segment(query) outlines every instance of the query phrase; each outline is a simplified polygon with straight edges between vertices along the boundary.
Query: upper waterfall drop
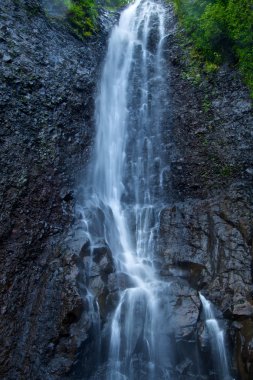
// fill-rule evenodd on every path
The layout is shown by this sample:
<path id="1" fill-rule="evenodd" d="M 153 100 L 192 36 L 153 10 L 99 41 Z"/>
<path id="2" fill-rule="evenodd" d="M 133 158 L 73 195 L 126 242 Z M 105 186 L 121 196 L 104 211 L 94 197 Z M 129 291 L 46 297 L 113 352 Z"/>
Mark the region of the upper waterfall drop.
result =
<path id="1" fill-rule="evenodd" d="M 114 202 L 120 202 L 123 186 L 122 179 L 122 175 L 125 152 L 126 138 L 127 104 L 127 87 L 128 79 L 131 63 L 134 39 L 133 26 L 132 27 L 133 20 L 131 16 L 137 7 L 137 2 L 127 10 L 127 17 L 120 20 L 119 26 L 115 27 L 111 37 L 103 73 L 101 88 L 101 92 L 98 100 L 96 118 L 97 116 L 96 162 L 94 176 L 94 190 L 100 199 L 107 203 Z"/>
<path id="2" fill-rule="evenodd" d="M 155 379 L 157 368 L 170 362 L 171 342 L 159 330 L 165 316 L 159 306 L 159 295 L 167 291 L 169 284 L 157 280 L 152 265 L 154 249 L 154 236 L 157 229 L 162 190 L 160 178 L 163 164 L 162 124 L 167 85 L 164 81 L 162 47 L 165 11 L 162 5 L 153 1 L 138 0 L 122 12 L 118 25 L 112 31 L 101 82 L 100 94 L 97 101 L 96 117 L 97 123 L 96 156 L 93 180 L 93 189 L 98 207 L 101 207 L 105 215 L 112 214 L 105 218 L 105 234 L 106 240 L 118 264 L 117 269 L 127 274 L 133 285 L 121 293 L 119 303 L 112 319 L 109 360 L 108 380 L 117 380 L 127 375 L 127 379 L 134 379 L 137 373 L 135 367 L 136 355 L 142 355 L 146 364 L 140 364 L 138 371 L 144 366 L 148 379 Z M 157 347 L 157 337 L 160 341 Z"/>
<path id="3" fill-rule="evenodd" d="M 135 198 L 135 202 L 150 202 L 151 182 L 151 177 L 156 174 L 153 169 L 155 163 L 160 159 L 159 152 L 161 141 L 159 128 L 162 111 L 161 104 L 164 93 L 162 89 L 161 56 L 161 45 L 164 32 L 164 9 L 160 4 L 150 1 L 138 0 L 121 13 L 119 25 L 115 27 L 110 38 L 109 45 L 101 82 L 100 94 L 97 100 L 96 114 L 97 128 L 96 151 L 96 160 L 93 181 L 93 188 L 98 197 L 106 202 L 120 202 L 124 192 L 131 192 L 130 196 Z M 134 182 L 130 185 L 126 178 L 127 174 Z M 142 195 L 142 184 L 147 187 Z M 151 23 L 158 24 L 156 31 L 154 24 L 151 30 Z M 150 37 L 151 31 L 158 34 Z"/>
<path id="4" fill-rule="evenodd" d="M 112 31 L 102 77 L 100 92 L 96 105 L 96 114 L 97 130 L 95 164 L 93 176 L 93 192 L 97 202 L 109 207 L 112 211 L 118 232 L 118 237 L 112 236 L 107 228 L 107 238 L 110 248 L 116 247 L 116 253 L 128 268 L 125 270 L 135 276 L 136 257 L 152 257 L 152 251 L 152 242 L 148 239 L 154 227 L 154 201 L 161 200 L 158 195 L 161 191 L 160 180 L 160 170 L 163 164 L 161 150 L 162 144 L 161 133 L 161 124 L 165 89 L 162 72 L 162 41 L 164 34 L 164 9 L 161 4 L 151 1 L 137 0 L 122 12 L 118 25 Z M 136 234 L 130 236 L 129 225 L 126 214 L 129 207 L 133 208 L 135 214 Z"/>

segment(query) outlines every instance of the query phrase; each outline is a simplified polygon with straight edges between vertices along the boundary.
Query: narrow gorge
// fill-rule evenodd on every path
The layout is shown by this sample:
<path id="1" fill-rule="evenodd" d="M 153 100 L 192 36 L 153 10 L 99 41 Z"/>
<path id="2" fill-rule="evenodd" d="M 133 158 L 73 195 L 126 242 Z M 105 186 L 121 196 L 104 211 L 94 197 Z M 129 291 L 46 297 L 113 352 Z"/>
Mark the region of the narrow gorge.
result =
<path id="1" fill-rule="evenodd" d="M 136 0 L 118 11 L 99 8 L 97 29 L 94 35 L 81 39 L 44 0 L 2 0 L 0 6 L 0 120 L 1 164 L 0 285 L 1 302 L 0 335 L 0 379 L 72 380 L 250 380 L 253 376 L 253 283 L 252 278 L 253 208 L 253 118 L 251 98 L 239 72 L 233 64 L 223 63 L 213 72 L 194 71 L 188 43 L 172 2 L 161 0 Z"/>

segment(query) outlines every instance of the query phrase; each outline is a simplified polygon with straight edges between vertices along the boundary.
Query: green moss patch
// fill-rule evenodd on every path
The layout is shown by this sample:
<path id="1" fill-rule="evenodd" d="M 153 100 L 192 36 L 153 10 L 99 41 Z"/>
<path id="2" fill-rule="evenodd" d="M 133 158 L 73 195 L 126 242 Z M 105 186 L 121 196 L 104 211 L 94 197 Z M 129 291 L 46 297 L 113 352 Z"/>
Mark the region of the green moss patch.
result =
<path id="1" fill-rule="evenodd" d="M 206 72 L 210 72 L 216 69 L 221 63 L 226 62 L 237 66 L 250 90 L 252 98 L 253 96 L 253 0 L 242 0 L 239 2 L 236 0 L 173 0 L 175 5 L 176 12 L 182 25 L 184 28 L 194 47 L 195 54 L 203 57 Z"/>

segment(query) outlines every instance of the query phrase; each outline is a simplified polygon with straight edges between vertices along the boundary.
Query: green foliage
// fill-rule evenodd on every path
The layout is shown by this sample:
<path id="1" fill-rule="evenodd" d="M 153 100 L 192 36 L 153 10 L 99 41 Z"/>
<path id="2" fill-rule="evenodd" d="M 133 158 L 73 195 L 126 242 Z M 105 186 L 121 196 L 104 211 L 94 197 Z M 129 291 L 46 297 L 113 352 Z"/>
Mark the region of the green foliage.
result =
<path id="1" fill-rule="evenodd" d="M 50 0 L 50 4 L 51 14 L 58 16 L 63 16 L 70 25 L 72 29 L 79 38 L 85 38 L 91 36 L 98 31 L 98 24 L 97 20 L 99 7 L 105 7 L 115 9 L 127 5 L 131 0 Z"/>
<path id="2" fill-rule="evenodd" d="M 225 61 L 236 63 L 250 89 L 253 97 L 253 0 L 214 0 L 174 0 L 176 11 L 185 29 L 195 46 L 195 49 L 202 55 L 206 62 L 205 67 L 206 72 L 216 71 L 217 65 Z"/>
<path id="3" fill-rule="evenodd" d="M 24 4 L 24 8 L 26 11 L 28 16 L 33 17 L 38 16 L 41 12 L 41 8 L 39 4 L 27 3 Z M 19 1 L 15 1 L 14 4 L 17 5 L 15 6 L 20 5 L 20 3 Z"/>
<path id="4" fill-rule="evenodd" d="M 105 6 L 110 9 L 117 9 L 126 5 L 130 3 L 132 1 L 130 0 L 105 0 L 101 3 Z"/>
<path id="5" fill-rule="evenodd" d="M 211 104 L 210 100 L 209 100 L 207 95 L 206 95 L 203 101 L 202 107 L 205 113 L 207 113 L 211 108 Z"/>
<path id="6" fill-rule="evenodd" d="M 253 0 L 240 0 L 240 2 L 233 0 L 229 0 L 227 7 L 227 17 L 228 31 L 234 43 L 233 46 L 234 52 L 238 59 L 240 69 L 246 81 L 250 86 L 252 97 L 253 95 Z"/>
<path id="7" fill-rule="evenodd" d="M 208 4 L 205 9 L 199 20 L 199 24 L 198 28 L 194 31 L 193 36 L 195 40 L 196 46 L 210 61 L 216 63 L 220 63 L 223 55 L 225 55 L 227 47 L 230 46 L 226 32 L 225 15 L 225 10 L 224 6 L 217 3 L 212 4 Z"/>
<path id="8" fill-rule="evenodd" d="M 51 0 L 47 6 L 50 11 L 51 15 L 58 17 L 63 17 L 68 23 L 77 36 L 80 38 L 88 37 L 92 35 L 97 31 L 98 27 L 97 23 L 98 11 L 98 7 L 95 0 Z"/>
<path id="9" fill-rule="evenodd" d="M 98 14 L 97 7 L 94 0 L 72 0 L 68 5 L 67 19 L 73 28 L 77 35 L 81 37 L 85 37 L 90 36 L 96 32 L 97 28 L 97 18 Z"/>

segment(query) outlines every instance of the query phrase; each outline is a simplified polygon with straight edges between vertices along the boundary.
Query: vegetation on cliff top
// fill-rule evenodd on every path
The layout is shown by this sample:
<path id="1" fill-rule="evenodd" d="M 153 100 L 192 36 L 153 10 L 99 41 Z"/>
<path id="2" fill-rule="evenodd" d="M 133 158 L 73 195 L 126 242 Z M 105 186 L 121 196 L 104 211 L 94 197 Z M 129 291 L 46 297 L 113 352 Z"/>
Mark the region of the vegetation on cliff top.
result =
<path id="1" fill-rule="evenodd" d="M 250 90 L 253 98 L 253 0 L 217 0 L 173 0 L 180 20 L 194 46 L 192 56 L 204 60 L 205 69 L 212 71 L 216 69 L 222 62 L 228 62 L 237 65 L 244 79 Z M 104 7 L 117 9 L 127 4 L 131 0 L 52 0 L 53 6 L 65 8 L 65 16 L 66 20 L 71 26 L 76 35 L 82 38 L 91 36 L 98 31 L 98 21 L 99 7 Z"/>
<path id="2" fill-rule="evenodd" d="M 99 7 L 107 7 L 116 9 L 127 4 L 130 0 L 104 0 L 100 1 L 92 0 L 52 0 L 51 6 L 65 10 L 64 14 L 67 21 L 71 26 L 77 36 L 81 38 L 88 37 L 94 34 L 98 29 L 98 22 L 97 22 L 99 11 Z"/>
<path id="3" fill-rule="evenodd" d="M 100 0 L 100 3 L 109 8 L 115 8 L 113 9 L 117 8 L 116 9 L 124 6 L 131 2 L 131 0 Z"/>
<path id="4" fill-rule="evenodd" d="M 98 12 L 96 4 L 94 0 L 70 0 L 72 1 L 67 0 L 68 4 L 67 20 L 73 28 L 74 31 L 81 37 L 86 37 L 92 35 L 97 29 L 97 20 Z"/>
<path id="5" fill-rule="evenodd" d="M 176 11 L 182 24 L 191 40 L 196 51 L 195 56 L 201 55 L 209 66 L 214 68 L 226 61 L 230 63 L 238 65 L 240 71 L 253 96 L 253 0 L 217 0 L 174 0 Z"/>

